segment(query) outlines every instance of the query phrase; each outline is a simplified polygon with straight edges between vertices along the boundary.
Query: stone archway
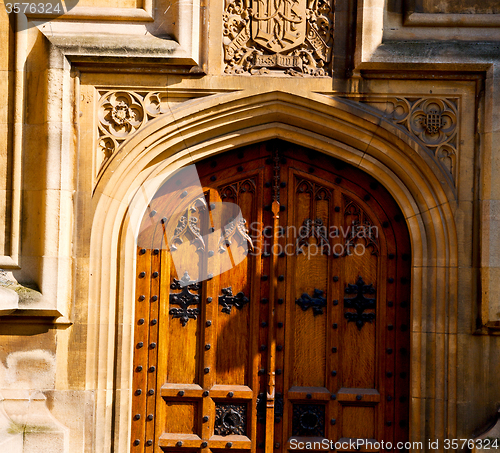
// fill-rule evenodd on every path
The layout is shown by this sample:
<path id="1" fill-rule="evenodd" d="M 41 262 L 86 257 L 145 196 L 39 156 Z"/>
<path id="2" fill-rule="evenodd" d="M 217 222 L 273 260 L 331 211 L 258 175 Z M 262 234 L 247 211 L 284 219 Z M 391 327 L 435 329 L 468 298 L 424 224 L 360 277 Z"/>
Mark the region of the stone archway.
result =
<path id="1" fill-rule="evenodd" d="M 278 92 L 242 97 L 237 94 L 215 96 L 184 106 L 152 122 L 126 142 L 107 164 L 95 191 L 95 206 L 91 243 L 89 302 L 89 348 L 88 375 L 93 376 L 97 391 L 95 451 L 128 452 L 131 418 L 131 378 L 135 265 L 135 240 L 132 226 L 141 219 L 150 194 L 154 193 L 168 173 L 184 165 L 233 148 L 269 139 L 285 137 L 289 141 L 333 156 L 365 171 L 384 185 L 398 204 L 407 222 L 412 246 L 411 380 L 410 429 L 411 440 L 424 442 L 426 438 L 453 437 L 456 427 L 456 333 L 457 241 L 452 206 L 454 193 L 438 162 L 406 133 L 389 122 L 353 103 L 317 95 L 312 100 Z M 143 209 L 131 209 L 130 202 L 141 199 Z M 109 434 L 114 433 L 113 451 Z"/>

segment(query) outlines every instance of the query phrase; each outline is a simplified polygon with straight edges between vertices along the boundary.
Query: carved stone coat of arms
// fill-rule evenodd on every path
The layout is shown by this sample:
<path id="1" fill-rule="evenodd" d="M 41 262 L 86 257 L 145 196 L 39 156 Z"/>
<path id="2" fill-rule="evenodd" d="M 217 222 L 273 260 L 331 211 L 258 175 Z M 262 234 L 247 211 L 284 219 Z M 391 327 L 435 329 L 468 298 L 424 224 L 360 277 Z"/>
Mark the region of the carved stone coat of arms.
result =
<path id="1" fill-rule="evenodd" d="M 225 72 L 229 74 L 257 74 L 280 73 L 291 75 L 312 76 L 331 76 L 331 64 L 333 41 L 333 8 L 330 0 L 227 0 L 224 16 L 224 58 L 226 63 Z"/>

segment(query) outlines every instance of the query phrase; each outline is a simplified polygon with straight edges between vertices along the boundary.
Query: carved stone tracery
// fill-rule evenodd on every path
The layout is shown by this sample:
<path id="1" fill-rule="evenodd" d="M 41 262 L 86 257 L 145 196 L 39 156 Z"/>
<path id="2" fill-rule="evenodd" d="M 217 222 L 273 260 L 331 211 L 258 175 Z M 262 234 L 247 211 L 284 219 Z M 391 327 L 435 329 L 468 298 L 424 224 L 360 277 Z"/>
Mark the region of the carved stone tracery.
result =
<path id="1" fill-rule="evenodd" d="M 193 93 L 171 90 L 171 92 L 163 91 L 144 92 L 124 91 L 99 91 L 100 98 L 97 107 L 98 127 L 97 148 L 98 152 L 97 160 L 100 164 L 100 169 L 125 140 L 132 136 L 149 121 L 163 114 L 171 112 L 172 106 L 177 104 L 181 100 L 188 100 L 193 97 L 204 96 L 211 93 Z"/>
<path id="2" fill-rule="evenodd" d="M 331 60 L 333 44 L 333 6 L 330 0 L 227 0 L 223 17 L 224 25 L 223 35 L 224 57 L 226 64 L 225 72 L 229 74 L 267 74 L 274 72 L 295 76 L 331 76 Z"/>
<path id="3" fill-rule="evenodd" d="M 454 98 L 428 97 L 394 97 L 371 96 L 363 98 L 363 102 L 384 111 L 389 119 L 406 129 L 434 153 L 435 157 L 446 169 L 456 181 L 456 168 L 459 151 L 459 119 L 458 99 Z"/>

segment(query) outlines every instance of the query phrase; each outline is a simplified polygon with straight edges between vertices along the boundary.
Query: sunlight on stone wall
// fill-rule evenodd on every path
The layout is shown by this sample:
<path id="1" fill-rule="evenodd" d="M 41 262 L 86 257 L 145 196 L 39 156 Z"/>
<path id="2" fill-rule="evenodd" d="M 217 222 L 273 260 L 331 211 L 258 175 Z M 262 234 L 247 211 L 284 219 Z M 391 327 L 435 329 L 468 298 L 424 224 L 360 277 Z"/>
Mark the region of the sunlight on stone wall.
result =
<path id="1" fill-rule="evenodd" d="M 9 354 L 6 360 L 6 366 L 0 363 L 0 451 L 12 453 L 36 453 L 41 452 L 60 453 L 69 451 L 69 429 L 62 424 L 52 416 L 46 403 L 47 398 L 40 390 L 54 389 L 55 383 L 55 373 L 56 367 L 54 354 L 45 350 L 35 350 L 31 351 L 20 351 Z"/>

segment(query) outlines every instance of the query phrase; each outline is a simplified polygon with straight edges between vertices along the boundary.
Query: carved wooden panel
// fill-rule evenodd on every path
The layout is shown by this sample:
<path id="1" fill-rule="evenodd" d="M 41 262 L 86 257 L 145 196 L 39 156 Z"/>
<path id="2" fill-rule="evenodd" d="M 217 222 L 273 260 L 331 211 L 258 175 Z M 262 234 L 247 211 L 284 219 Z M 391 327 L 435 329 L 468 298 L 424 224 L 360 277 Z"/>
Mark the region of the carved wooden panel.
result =
<path id="1" fill-rule="evenodd" d="M 225 436 L 234 434 L 239 435 L 246 435 L 247 415 L 247 408 L 245 404 L 216 404 L 216 415 L 214 433 L 217 435 Z"/>
<path id="2" fill-rule="evenodd" d="M 293 419 L 292 436 L 300 436 L 325 437 L 325 406 L 321 405 L 303 404 L 295 404 L 293 407 Z"/>

